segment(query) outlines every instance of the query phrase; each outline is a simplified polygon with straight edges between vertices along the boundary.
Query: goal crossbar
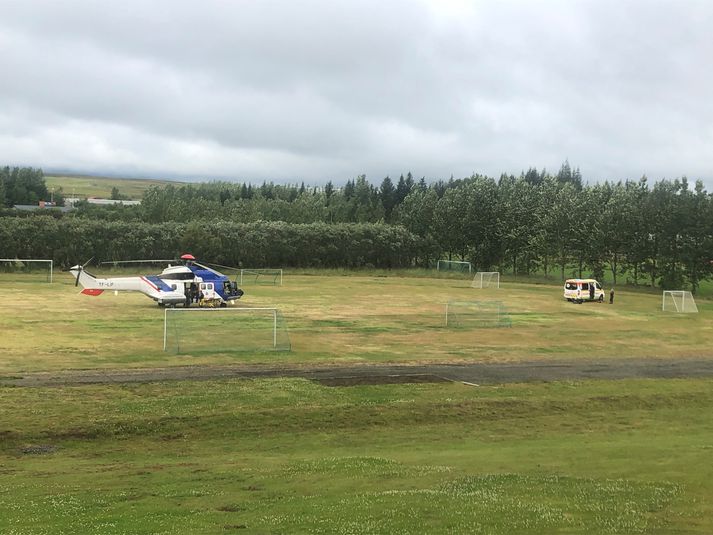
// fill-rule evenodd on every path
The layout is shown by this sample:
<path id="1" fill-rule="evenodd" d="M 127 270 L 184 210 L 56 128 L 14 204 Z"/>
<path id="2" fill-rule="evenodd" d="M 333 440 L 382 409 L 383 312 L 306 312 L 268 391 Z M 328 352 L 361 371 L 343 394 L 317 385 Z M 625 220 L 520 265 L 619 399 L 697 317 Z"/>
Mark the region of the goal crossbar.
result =
<path id="1" fill-rule="evenodd" d="M 451 270 L 446 267 L 452 265 L 459 266 L 464 272 L 466 267 L 469 274 L 472 272 L 472 263 L 467 261 L 442 260 L 438 260 L 437 265 L 437 271 Z"/>
<path id="2" fill-rule="evenodd" d="M 245 314 L 259 312 L 266 312 L 271 314 L 272 318 L 272 349 L 277 349 L 278 345 L 278 318 L 281 314 L 277 308 L 263 307 L 258 307 L 254 308 L 166 308 L 164 312 L 163 351 L 168 351 L 168 319 L 170 314 L 198 314 L 202 313 L 207 314 Z"/>
<path id="3" fill-rule="evenodd" d="M 476 273 L 470 287 L 479 289 L 486 288 L 500 288 L 500 272 L 476 272 Z"/>
<path id="4" fill-rule="evenodd" d="M 662 311 L 671 311 L 679 313 L 698 313 L 698 309 L 692 294 L 690 291 L 682 291 L 684 290 L 672 291 L 663 291 L 662 304 Z"/>
<path id="5" fill-rule="evenodd" d="M 172 307 L 164 309 L 163 328 L 163 350 L 178 353 L 230 353 L 250 351 L 290 351 L 292 347 L 286 319 L 279 308 L 272 307 L 238 308 L 229 307 L 213 308 L 194 308 Z"/>
<path id="6" fill-rule="evenodd" d="M 445 327 L 512 327 L 511 319 L 507 309 L 501 301 L 448 301 L 445 307 Z"/>
<path id="7" fill-rule="evenodd" d="M 53 283 L 53 260 L 49 259 L 34 259 L 12 258 L 0 258 L 0 263 L 8 263 L 19 264 L 17 263 L 27 264 L 29 263 L 48 264 L 49 268 L 48 282 Z"/>

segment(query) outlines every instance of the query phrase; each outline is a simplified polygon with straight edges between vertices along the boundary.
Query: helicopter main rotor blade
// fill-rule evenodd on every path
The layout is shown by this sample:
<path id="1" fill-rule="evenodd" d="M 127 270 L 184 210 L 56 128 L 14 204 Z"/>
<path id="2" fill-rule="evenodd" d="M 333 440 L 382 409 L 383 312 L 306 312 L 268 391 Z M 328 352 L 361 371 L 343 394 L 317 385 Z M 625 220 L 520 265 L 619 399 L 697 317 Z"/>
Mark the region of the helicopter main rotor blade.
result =
<path id="1" fill-rule="evenodd" d="M 177 262 L 177 259 L 142 259 L 140 260 L 131 260 L 109 261 L 104 261 L 99 264 L 102 265 L 110 264 L 114 265 L 123 264 L 140 263 L 149 264 L 154 263 L 158 263 Z"/>
<path id="2" fill-rule="evenodd" d="M 239 271 L 241 269 L 233 266 L 229 266 L 212 263 L 206 262 L 202 263 L 208 266 L 224 269 L 227 269 L 235 271 Z M 193 262 L 196 263 L 198 262 Z"/>

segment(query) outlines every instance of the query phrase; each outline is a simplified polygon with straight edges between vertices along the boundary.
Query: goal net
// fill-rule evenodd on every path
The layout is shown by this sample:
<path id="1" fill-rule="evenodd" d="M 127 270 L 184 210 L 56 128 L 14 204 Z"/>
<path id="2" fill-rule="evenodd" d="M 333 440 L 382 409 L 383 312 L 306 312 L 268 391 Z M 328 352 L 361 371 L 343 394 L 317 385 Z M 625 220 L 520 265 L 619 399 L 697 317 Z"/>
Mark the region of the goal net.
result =
<path id="1" fill-rule="evenodd" d="M 438 260 L 437 265 L 437 271 L 441 272 L 443 271 L 447 272 L 470 273 L 472 272 L 472 263 L 465 261 Z"/>
<path id="2" fill-rule="evenodd" d="M 472 282 L 471 287 L 480 289 L 487 288 L 500 288 L 500 272 L 477 272 Z"/>
<path id="3" fill-rule="evenodd" d="M 501 301 L 449 301 L 446 306 L 445 317 L 446 327 L 469 328 L 502 327 L 511 327 L 511 320 L 507 310 Z"/>
<path id="4" fill-rule="evenodd" d="M 240 285 L 253 283 L 254 284 L 277 285 L 282 286 L 283 273 L 283 269 L 276 269 L 260 268 L 258 269 L 241 269 L 239 283 Z"/>
<path id="5" fill-rule="evenodd" d="M 0 277 L 17 281 L 37 282 L 39 281 L 53 283 L 53 261 L 45 259 L 0 259 Z"/>
<path id="6" fill-rule="evenodd" d="M 286 320 L 277 308 L 221 308 L 209 309 L 187 308 L 166 308 L 164 318 L 164 351 L 180 354 L 226 353 L 252 351 L 289 351 L 291 347 Z"/>
<path id="7" fill-rule="evenodd" d="M 690 291 L 663 291 L 663 303 L 662 307 L 663 311 L 682 313 L 699 313 L 694 299 Z"/>

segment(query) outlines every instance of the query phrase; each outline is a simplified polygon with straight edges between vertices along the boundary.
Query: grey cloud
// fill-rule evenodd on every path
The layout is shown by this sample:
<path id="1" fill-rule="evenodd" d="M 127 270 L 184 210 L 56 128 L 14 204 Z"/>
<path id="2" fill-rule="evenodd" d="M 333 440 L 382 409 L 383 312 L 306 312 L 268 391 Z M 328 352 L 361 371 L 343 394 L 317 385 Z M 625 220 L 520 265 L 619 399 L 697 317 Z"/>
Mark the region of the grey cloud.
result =
<path id="1" fill-rule="evenodd" d="M 83 1 L 5 3 L 0 21 L 0 69 L 6 74 L 0 88 L 0 161 L 94 172 L 128 172 L 140 175 L 226 177 L 259 180 L 343 181 L 363 171 L 375 179 L 408 171 L 434 178 L 481 173 L 517 172 L 531 165 L 555 170 L 566 157 L 591 180 L 685 175 L 713 182 L 713 110 L 711 106 L 713 40 L 708 29 L 713 21 L 713 4 L 696 1 L 458 1 L 187 2 L 167 0 L 149 3 L 134 1 L 111 4 Z"/>

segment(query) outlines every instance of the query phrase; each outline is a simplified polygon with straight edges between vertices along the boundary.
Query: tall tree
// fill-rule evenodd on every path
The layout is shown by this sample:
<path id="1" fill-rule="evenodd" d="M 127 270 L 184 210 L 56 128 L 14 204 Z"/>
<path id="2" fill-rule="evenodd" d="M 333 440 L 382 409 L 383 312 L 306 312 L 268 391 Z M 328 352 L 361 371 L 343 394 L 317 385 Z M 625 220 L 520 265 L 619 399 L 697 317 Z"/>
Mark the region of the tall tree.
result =
<path id="1" fill-rule="evenodd" d="M 395 196 L 395 204 L 400 205 L 404 200 L 409 193 L 409 189 L 407 185 L 403 175 L 401 175 L 399 179 L 396 187 Z"/>
<path id="2" fill-rule="evenodd" d="M 383 180 L 379 189 L 379 194 L 384 211 L 385 217 L 387 222 L 391 220 L 391 215 L 395 205 L 397 204 L 397 200 L 396 196 L 397 192 L 393 185 L 392 181 L 388 175 Z"/>
<path id="3" fill-rule="evenodd" d="M 326 198 L 329 200 L 332 196 L 334 192 L 334 187 L 331 180 L 327 182 L 327 183 L 324 190 Z"/>
<path id="4" fill-rule="evenodd" d="M 535 188 L 522 178 L 515 181 L 512 177 L 501 178 L 497 198 L 497 212 L 498 242 L 501 247 L 498 256 L 506 258 L 512 267 L 513 273 L 517 274 L 519 270 L 529 273 L 536 256 L 533 248 L 536 243 L 532 236 L 536 233 L 536 218 L 537 198 Z"/>

